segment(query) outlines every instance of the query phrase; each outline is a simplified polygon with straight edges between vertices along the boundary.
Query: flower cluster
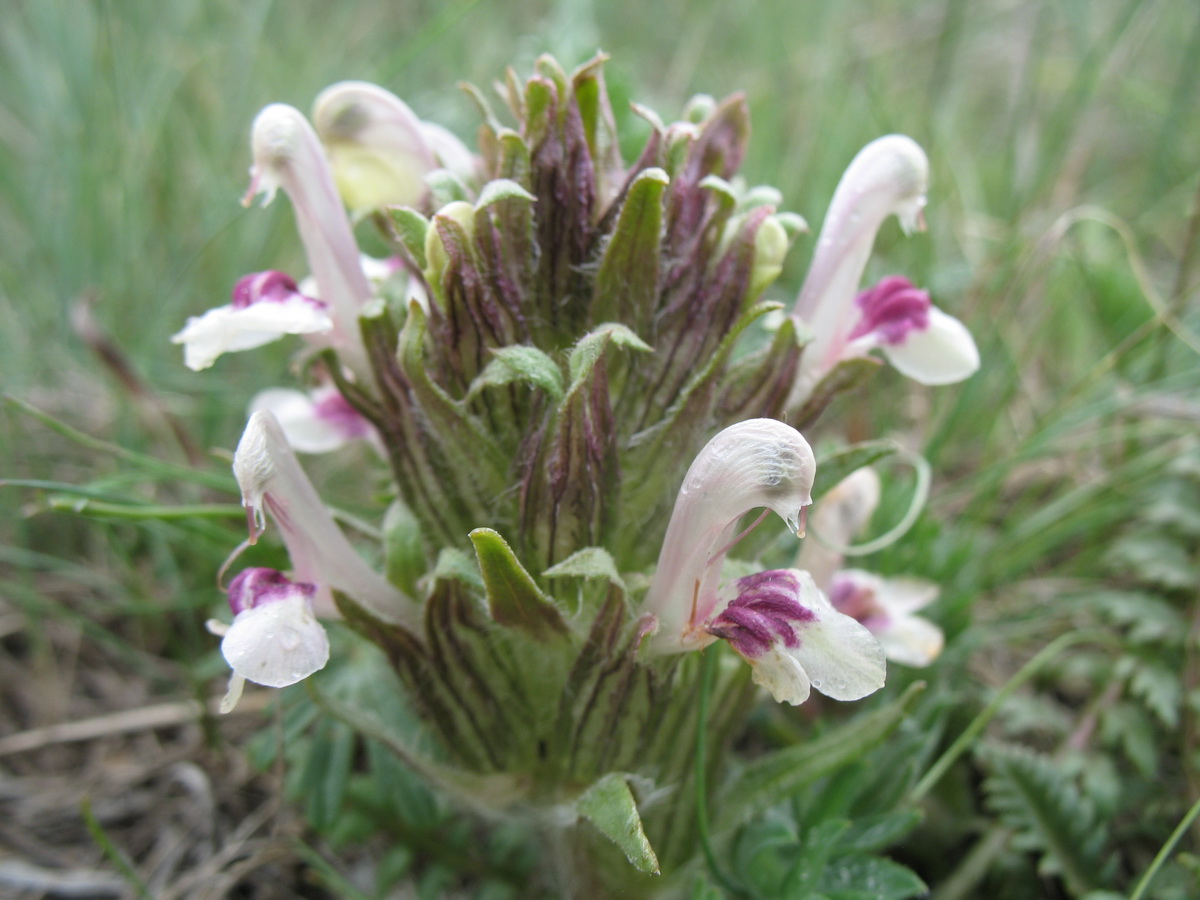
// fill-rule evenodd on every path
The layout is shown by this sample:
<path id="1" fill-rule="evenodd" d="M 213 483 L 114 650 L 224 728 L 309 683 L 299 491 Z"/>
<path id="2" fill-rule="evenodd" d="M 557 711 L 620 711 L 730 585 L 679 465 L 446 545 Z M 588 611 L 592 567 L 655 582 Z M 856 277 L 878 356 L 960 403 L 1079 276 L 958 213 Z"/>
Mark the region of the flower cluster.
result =
<path id="1" fill-rule="evenodd" d="M 893 214 L 907 231 L 922 227 L 929 163 L 917 143 L 896 134 L 872 142 L 850 163 L 825 218 L 807 278 L 792 309 L 761 299 L 805 225 L 770 187 L 749 187 L 737 176 L 750 131 L 745 99 L 695 98 L 677 123 L 634 105 L 649 134 L 632 164 L 624 160 L 598 57 L 570 74 L 545 57 L 525 82 L 510 72 L 501 90 L 510 125 L 474 90 L 483 121 L 477 154 L 379 86 L 336 84 L 318 97 L 311 122 L 288 105 L 268 105 L 253 123 L 250 198 L 288 195 L 312 275 L 301 282 L 277 270 L 254 273 L 237 282 L 231 303 L 191 320 L 176 337 L 192 369 L 285 335 L 301 335 L 304 390 L 271 389 L 259 394 L 233 462 L 254 541 L 270 521 L 281 532 L 292 574 L 249 568 L 229 585 L 234 619 L 221 644 L 236 679 L 281 687 L 323 667 L 329 647 L 318 619 L 339 618 L 384 650 L 450 757 L 467 770 L 523 774 L 531 797 L 557 797 L 610 771 L 641 771 L 669 781 L 675 729 L 689 716 L 692 652 L 724 640 L 778 700 L 798 705 L 814 688 L 837 700 L 857 700 L 884 685 L 885 658 L 926 665 L 940 647 L 940 632 L 908 613 L 933 597 L 930 589 L 842 568 L 838 548 L 864 527 L 877 500 L 878 484 L 850 480 L 817 504 L 812 520 L 826 547 L 807 541 L 795 567 L 726 578 L 725 559 L 771 511 L 801 538 L 818 466 L 805 437 L 832 399 L 879 368 L 872 351 L 924 385 L 958 382 L 980 365 L 968 331 L 900 275 L 858 290 L 877 230 Z M 321 501 L 294 453 L 333 451 L 352 439 L 369 441 L 390 471 L 395 493 L 385 545 L 390 581 L 352 545 Z M 354 228 L 375 227 L 393 248 L 386 261 L 360 255 Z M 732 691 L 749 680 L 727 667 L 721 676 Z"/>

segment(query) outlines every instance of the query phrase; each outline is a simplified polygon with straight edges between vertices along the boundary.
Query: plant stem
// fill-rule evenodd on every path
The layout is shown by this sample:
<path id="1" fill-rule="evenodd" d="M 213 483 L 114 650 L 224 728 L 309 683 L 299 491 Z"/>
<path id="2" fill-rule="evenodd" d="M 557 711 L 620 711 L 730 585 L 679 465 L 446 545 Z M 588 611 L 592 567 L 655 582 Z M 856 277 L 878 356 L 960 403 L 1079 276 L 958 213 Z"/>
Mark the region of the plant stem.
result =
<path id="1" fill-rule="evenodd" d="M 1154 859 L 1130 895 L 1130 900 L 1141 900 L 1150 883 L 1172 852 L 1187 830 L 1200 814 L 1200 799 L 1192 805 Z"/>
<path id="2" fill-rule="evenodd" d="M 1069 632 L 1062 635 L 1047 645 L 1025 664 L 997 693 L 954 742 L 930 768 L 910 793 L 908 798 L 911 803 L 918 803 L 936 784 L 946 772 L 968 749 L 1000 709 L 1005 701 L 1042 669 L 1044 665 L 1065 650 L 1079 643 L 1112 641 L 1112 636 L 1106 632 L 1098 630 Z"/>
<path id="3" fill-rule="evenodd" d="M 694 770 L 695 798 L 698 837 L 707 866 L 713 877 L 728 894 L 737 897 L 743 896 L 742 892 L 735 886 L 721 868 L 714 854 L 710 839 L 707 804 L 706 763 L 708 707 L 718 660 L 719 646 L 711 645 L 702 652 L 702 666 L 700 688 L 697 706 L 697 725 Z"/>

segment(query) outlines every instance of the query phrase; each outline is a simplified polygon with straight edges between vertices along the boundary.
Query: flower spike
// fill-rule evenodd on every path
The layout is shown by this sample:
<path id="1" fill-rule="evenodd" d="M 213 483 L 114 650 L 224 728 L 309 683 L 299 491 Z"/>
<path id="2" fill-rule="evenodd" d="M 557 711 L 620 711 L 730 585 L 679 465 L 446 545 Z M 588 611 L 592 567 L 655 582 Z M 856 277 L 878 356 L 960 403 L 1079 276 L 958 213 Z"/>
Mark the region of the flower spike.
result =
<path id="1" fill-rule="evenodd" d="M 299 581 L 316 585 L 315 607 L 323 614 L 334 614 L 332 591 L 340 591 L 380 619 L 420 634 L 420 612 L 416 603 L 386 581 L 360 557 L 338 527 L 300 465 L 275 416 L 263 409 L 252 414 L 234 456 L 233 468 L 244 499 L 252 543 L 265 526 L 267 512 L 279 527 Z"/>
<path id="2" fill-rule="evenodd" d="M 359 252 L 322 146 L 311 126 L 298 110 L 283 104 L 271 104 L 258 113 L 252 128 L 253 162 L 251 184 L 243 203 L 247 204 L 261 192 L 266 206 L 281 187 L 292 201 L 299 232 L 321 300 L 327 303 L 334 326 L 330 339 L 345 364 L 366 384 L 369 371 L 357 321 L 363 305 L 374 297 L 361 265 Z"/>
<path id="3" fill-rule="evenodd" d="M 659 557 L 658 566 L 647 597 L 646 610 L 657 616 L 659 628 L 650 645 L 659 652 L 675 652 L 702 647 L 713 639 L 702 629 L 720 603 L 717 589 L 725 554 L 734 539 L 739 517 L 751 510 L 764 506 L 784 519 L 792 533 L 800 533 L 803 508 L 811 503 L 811 489 L 816 467 L 811 447 L 798 431 L 774 419 L 751 419 L 731 426 L 718 433 L 694 459 L 681 487 Z"/>

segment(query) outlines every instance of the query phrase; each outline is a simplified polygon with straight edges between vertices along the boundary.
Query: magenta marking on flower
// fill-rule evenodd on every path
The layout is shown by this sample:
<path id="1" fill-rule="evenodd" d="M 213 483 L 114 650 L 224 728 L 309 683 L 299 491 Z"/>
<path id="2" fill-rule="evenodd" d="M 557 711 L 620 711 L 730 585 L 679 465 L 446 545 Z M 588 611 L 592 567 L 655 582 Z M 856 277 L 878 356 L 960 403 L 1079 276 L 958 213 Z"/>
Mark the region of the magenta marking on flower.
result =
<path id="1" fill-rule="evenodd" d="M 369 435 L 372 430 L 370 423 L 350 404 L 340 392 L 333 390 L 314 402 L 313 411 L 315 416 L 333 427 L 347 439 L 363 438 Z"/>
<path id="2" fill-rule="evenodd" d="M 835 575 L 829 587 L 829 598 L 834 607 L 840 612 L 860 621 L 879 612 L 874 589 L 860 580 L 839 575 Z"/>
<path id="3" fill-rule="evenodd" d="M 311 597 L 316 593 L 316 585 L 292 581 L 280 571 L 263 567 L 253 567 L 240 572 L 230 584 L 228 591 L 228 599 L 230 607 L 235 616 L 243 611 L 294 597 L 299 593 L 304 596 Z"/>
<path id="4" fill-rule="evenodd" d="M 300 293 L 296 282 L 286 273 L 276 270 L 267 270 L 246 275 L 239 279 L 232 290 L 232 308 L 237 309 L 244 309 L 260 302 L 284 303 L 296 297 L 300 297 L 317 307 L 324 309 L 326 304 L 315 298 L 308 297 Z"/>
<path id="5" fill-rule="evenodd" d="M 850 341 L 873 333 L 883 342 L 893 346 L 903 343 L 912 330 L 928 330 L 930 322 L 929 311 L 932 305 L 928 293 L 917 288 L 904 276 L 894 275 L 884 278 L 873 287 L 861 293 L 856 299 L 856 303 L 862 311 L 862 317 L 849 336 Z"/>
<path id="6" fill-rule="evenodd" d="M 816 620 L 814 612 L 799 603 L 796 598 L 801 595 L 801 587 L 797 578 L 788 570 L 770 570 L 739 579 L 736 583 L 738 595 L 713 621 L 707 628 L 709 633 L 729 641 L 742 656 L 752 659 L 762 656 L 779 640 L 789 649 L 798 649 L 801 642 L 795 626 Z"/>

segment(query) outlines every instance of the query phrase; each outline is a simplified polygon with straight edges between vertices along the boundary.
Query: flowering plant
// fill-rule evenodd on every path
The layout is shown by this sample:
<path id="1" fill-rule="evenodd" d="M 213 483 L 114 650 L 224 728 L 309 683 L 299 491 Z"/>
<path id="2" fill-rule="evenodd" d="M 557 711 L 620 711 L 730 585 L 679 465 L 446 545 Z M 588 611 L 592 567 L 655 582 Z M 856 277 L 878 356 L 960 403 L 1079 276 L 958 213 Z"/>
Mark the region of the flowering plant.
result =
<path id="1" fill-rule="evenodd" d="M 839 480 L 889 452 L 880 442 L 831 453 L 819 464 L 806 438 L 836 395 L 860 388 L 879 366 L 874 349 L 902 373 L 928 385 L 967 378 L 980 364 L 968 331 L 898 275 L 858 293 L 875 234 L 890 214 L 907 230 L 921 227 L 927 180 L 926 154 L 906 136 L 880 137 L 854 159 L 837 189 L 795 308 L 762 300 L 804 224 L 770 187 L 748 187 L 737 176 L 750 131 L 745 98 L 695 98 L 677 123 L 635 105 L 650 134 L 631 165 L 624 160 L 598 57 L 570 74 L 546 56 L 524 83 L 511 70 L 500 91 L 513 124 L 505 125 L 478 90 L 468 91 L 483 115 L 477 155 L 374 84 L 343 83 L 321 93 L 310 122 L 291 106 L 269 105 L 253 123 L 250 199 L 284 190 L 292 204 L 312 278 L 260 271 L 238 281 L 232 303 L 191 320 L 176 337 L 192 369 L 285 335 L 301 335 L 302 392 L 274 388 L 259 395 L 233 460 L 253 541 L 274 525 L 288 548 L 291 574 L 250 567 L 229 583 L 232 624 L 213 624 L 234 674 L 225 708 L 235 704 L 245 681 L 281 688 L 324 668 L 331 651 L 322 621 L 338 620 L 383 651 L 436 747 L 427 753 L 393 745 L 413 767 L 478 809 L 531 812 L 549 829 L 572 835 L 578 859 L 602 859 L 607 837 L 641 873 L 679 872 L 709 840 L 703 787 L 748 715 L 758 683 L 782 703 L 803 704 L 813 688 L 836 700 L 857 700 L 884 686 L 886 656 L 911 665 L 931 662 L 941 638 L 932 625 L 886 603 L 903 588 L 840 566 L 840 551 L 868 521 L 878 497 Z M 331 451 L 352 440 L 367 440 L 388 470 L 391 497 L 380 546 L 361 556 L 321 500 L 295 453 Z M 807 508 L 823 493 L 813 518 L 826 550 L 774 551 L 779 569 L 733 559 L 772 511 L 803 538 Z M 593 866 L 579 890 L 643 883 L 633 869 Z M 355 224 L 375 226 L 392 250 L 383 262 L 359 254 Z M 904 652 L 915 631 L 926 652 Z"/>

